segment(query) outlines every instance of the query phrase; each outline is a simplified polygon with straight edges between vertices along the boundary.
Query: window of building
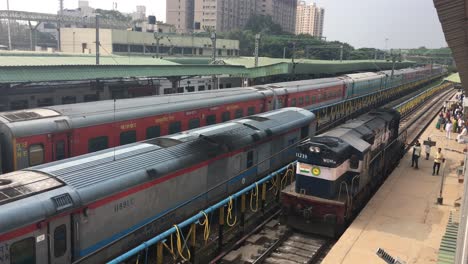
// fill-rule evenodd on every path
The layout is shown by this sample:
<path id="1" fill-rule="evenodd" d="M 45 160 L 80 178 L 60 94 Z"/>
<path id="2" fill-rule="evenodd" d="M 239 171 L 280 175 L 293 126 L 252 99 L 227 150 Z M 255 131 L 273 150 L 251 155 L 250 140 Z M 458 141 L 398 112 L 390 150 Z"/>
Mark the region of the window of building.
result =
<path id="1" fill-rule="evenodd" d="M 186 88 L 187 92 L 194 92 L 195 90 L 195 86 L 187 86 Z"/>
<path id="2" fill-rule="evenodd" d="M 222 114 L 222 122 L 225 122 L 230 120 L 230 112 L 228 111 L 224 112 Z"/>
<path id="3" fill-rule="evenodd" d="M 199 55 L 203 55 L 203 48 L 199 48 Z"/>
<path id="4" fill-rule="evenodd" d="M 304 98 L 302 97 L 300 97 L 298 101 L 299 101 L 299 105 L 303 105 L 304 101 Z"/>
<path id="5" fill-rule="evenodd" d="M 204 91 L 205 90 L 205 86 L 204 85 L 200 85 L 198 88 L 198 91 Z"/>
<path id="6" fill-rule="evenodd" d="M 67 240 L 66 225 L 64 224 L 55 228 L 54 233 L 54 256 L 57 258 L 62 256 L 66 253 L 67 249 Z"/>
<path id="7" fill-rule="evenodd" d="M 220 49 L 218 49 L 218 55 L 221 56 L 222 54 L 222 50 Z"/>
<path id="8" fill-rule="evenodd" d="M 66 157 L 65 150 L 65 143 L 62 139 L 61 141 L 56 142 L 55 148 L 56 156 L 56 160 L 61 160 L 65 158 Z"/>
<path id="9" fill-rule="evenodd" d="M 169 134 L 173 134 L 177 133 L 181 131 L 181 122 L 179 121 L 175 121 L 177 122 L 173 122 L 169 124 Z"/>
<path id="10" fill-rule="evenodd" d="M 129 131 L 125 131 L 120 133 L 120 145 L 124 145 L 136 142 L 136 132 L 135 130 L 131 130 Z"/>
<path id="11" fill-rule="evenodd" d="M 43 163 L 44 161 L 44 146 L 41 144 L 34 144 L 29 146 L 29 165 L 32 166 L 38 165 Z"/>
<path id="12" fill-rule="evenodd" d="M 128 52 L 128 45 L 124 44 L 113 44 L 112 46 L 113 52 Z"/>
<path id="13" fill-rule="evenodd" d="M 146 130 L 146 139 L 148 139 L 155 138 L 160 136 L 160 126 L 151 126 L 153 127 L 148 127 Z"/>
<path id="14" fill-rule="evenodd" d="M 19 264 L 36 263 L 35 244 L 35 239 L 36 238 L 32 237 L 31 238 L 27 238 L 11 244 L 10 249 L 10 264 Z"/>
<path id="15" fill-rule="evenodd" d="M 143 45 L 130 45 L 130 52 L 141 53 L 143 53 Z"/>
<path id="16" fill-rule="evenodd" d="M 200 127 L 200 120 L 199 118 L 195 118 L 190 120 L 189 121 L 189 129 L 194 129 Z"/>
<path id="17" fill-rule="evenodd" d="M 235 112 L 235 117 L 236 119 L 239 118 L 243 117 L 243 109 L 237 109 Z"/>
<path id="18" fill-rule="evenodd" d="M 308 104 L 310 103 L 310 96 L 306 96 L 305 99 L 305 103 Z"/>
<path id="19" fill-rule="evenodd" d="M 89 153 L 98 151 L 103 150 L 108 148 L 108 137 L 106 136 L 99 136 L 101 137 L 96 137 L 89 140 L 88 143 L 88 151 Z"/>
<path id="20" fill-rule="evenodd" d="M 216 124 L 216 115 L 210 115 L 206 117 L 206 125 L 211 125 Z"/>
<path id="21" fill-rule="evenodd" d="M 252 115 L 256 114 L 255 113 L 255 107 L 248 107 L 247 111 L 249 116 Z"/>
<path id="22" fill-rule="evenodd" d="M 254 158 L 253 151 L 250 151 L 247 153 L 246 168 L 248 168 L 252 167 L 254 162 Z"/>

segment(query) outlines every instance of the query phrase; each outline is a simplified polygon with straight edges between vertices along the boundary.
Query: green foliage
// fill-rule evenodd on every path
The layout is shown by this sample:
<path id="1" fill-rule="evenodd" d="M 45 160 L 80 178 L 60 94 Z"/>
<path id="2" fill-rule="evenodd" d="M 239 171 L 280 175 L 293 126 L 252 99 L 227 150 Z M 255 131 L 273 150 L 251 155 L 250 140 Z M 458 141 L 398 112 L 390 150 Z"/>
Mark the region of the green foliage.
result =
<path id="1" fill-rule="evenodd" d="M 270 34 L 283 34 L 283 31 L 280 25 L 274 22 L 271 16 L 263 15 L 252 15 L 247 22 L 244 29 L 247 30 L 251 31 L 255 33 Z"/>
<path id="2" fill-rule="evenodd" d="M 122 14 L 122 13 L 116 10 L 112 10 L 96 9 L 95 12 L 97 14 L 102 18 L 108 19 L 112 19 L 122 21 L 130 22 L 132 18 L 130 17 L 132 16 Z"/>

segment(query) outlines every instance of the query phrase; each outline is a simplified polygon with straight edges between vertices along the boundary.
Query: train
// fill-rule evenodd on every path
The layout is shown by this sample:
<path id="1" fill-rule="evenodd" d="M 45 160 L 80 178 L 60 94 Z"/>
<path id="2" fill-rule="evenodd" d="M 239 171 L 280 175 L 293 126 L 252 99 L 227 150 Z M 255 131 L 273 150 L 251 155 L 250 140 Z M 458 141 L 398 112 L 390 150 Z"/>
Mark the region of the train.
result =
<path id="1" fill-rule="evenodd" d="M 199 211 L 276 170 L 295 159 L 295 146 L 315 134 L 316 123 L 315 115 L 309 111 L 301 108 L 284 108 L 242 118 L 140 142 L 36 166 L 0 175 L 0 264 L 37 263 L 102 263 L 130 249 Z"/>
<path id="2" fill-rule="evenodd" d="M 281 204 L 282 210 L 281 221 L 289 226 L 302 232 L 318 234 L 333 237 L 339 236 L 385 179 L 398 164 L 404 153 L 405 141 L 404 137 L 399 135 L 400 114 L 394 109 L 377 109 L 321 134 L 308 139 L 296 148 L 296 160 L 295 181 L 285 188 L 281 193 Z"/>
<path id="3" fill-rule="evenodd" d="M 227 121 L 233 119 L 265 112 L 285 107 L 300 107 L 306 109 L 311 109 L 368 94 L 393 88 L 423 80 L 429 80 L 445 73 L 445 68 L 438 66 L 399 70 L 374 73 L 357 73 L 338 77 L 278 83 L 242 88 L 234 88 L 172 95 L 156 96 L 118 100 L 112 100 L 54 106 L 0 113 L 0 142 L 1 154 L 0 171 L 4 173 L 122 145 Z"/>

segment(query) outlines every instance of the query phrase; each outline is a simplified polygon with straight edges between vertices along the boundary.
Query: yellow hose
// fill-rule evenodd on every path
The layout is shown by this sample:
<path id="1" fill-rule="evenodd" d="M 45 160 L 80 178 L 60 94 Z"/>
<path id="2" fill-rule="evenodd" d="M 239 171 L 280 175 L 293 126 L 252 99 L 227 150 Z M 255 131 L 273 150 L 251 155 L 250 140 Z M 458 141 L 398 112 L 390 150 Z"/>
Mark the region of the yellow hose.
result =
<path id="1" fill-rule="evenodd" d="M 187 256 L 186 258 L 183 254 L 183 249 L 182 242 L 181 233 L 178 226 L 176 225 L 173 226 L 176 228 L 177 240 L 177 248 L 179 256 L 185 261 L 189 261 L 191 257 L 190 249 L 189 251 L 187 248 Z M 187 237 L 187 241 L 191 233 L 191 231 L 189 231 L 189 236 Z M 184 243 L 185 245 L 185 240 Z"/>
<path id="2" fill-rule="evenodd" d="M 232 217 L 233 201 L 232 196 L 230 196 L 230 199 L 228 204 L 227 215 L 226 222 L 228 225 L 228 226 L 232 227 L 236 224 L 237 220 L 237 215 L 235 215 L 233 224 L 230 221 L 231 218 L 232 220 Z"/>
<path id="3" fill-rule="evenodd" d="M 256 183 L 255 191 L 253 190 L 251 191 L 250 202 L 250 208 L 252 212 L 257 212 L 258 210 L 259 191 L 258 190 L 258 184 L 256 181 L 255 185 Z M 253 197 L 256 197 L 256 203 L 255 208 L 254 210 L 253 203 Z"/>
<path id="4" fill-rule="evenodd" d="M 204 221 L 200 223 L 199 221 L 199 224 L 203 226 L 204 226 L 204 238 L 205 244 L 206 244 L 209 238 L 210 232 L 209 218 L 207 214 L 203 211 L 200 212 L 205 216 L 205 217 Z"/>

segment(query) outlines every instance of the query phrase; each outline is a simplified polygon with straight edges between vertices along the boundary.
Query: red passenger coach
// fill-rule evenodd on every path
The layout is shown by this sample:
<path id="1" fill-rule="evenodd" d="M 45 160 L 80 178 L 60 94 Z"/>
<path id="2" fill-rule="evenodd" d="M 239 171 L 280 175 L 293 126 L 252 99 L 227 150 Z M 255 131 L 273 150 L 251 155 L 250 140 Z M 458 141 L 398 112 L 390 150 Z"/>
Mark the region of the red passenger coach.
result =
<path id="1" fill-rule="evenodd" d="M 351 82 L 356 86 L 360 82 L 351 78 L 324 78 L 319 79 L 279 83 L 245 88 L 236 88 L 179 94 L 94 102 L 54 106 L 10 112 L 0 113 L 1 171 L 8 172 L 40 164 L 101 150 L 108 148 L 175 133 L 204 126 L 211 125 L 284 107 L 297 107 L 312 109 L 354 97 L 353 91 L 346 91 Z M 426 68 L 410 69 L 413 78 L 419 77 L 424 70 L 423 78 L 427 79 L 434 78 L 438 73 L 429 74 Z M 384 82 L 380 82 L 376 87 L 368 85 L 364 94 L 380 91 Z M 396 71 L 395 76 L 406 74 L 409 71 Z M 384 72 L 379 75 L 387 76 Z M 398 83 L 393 82 L 396 88 Z"/>

